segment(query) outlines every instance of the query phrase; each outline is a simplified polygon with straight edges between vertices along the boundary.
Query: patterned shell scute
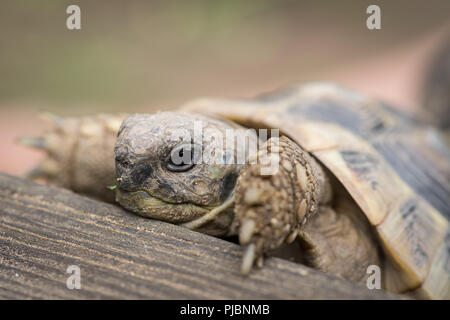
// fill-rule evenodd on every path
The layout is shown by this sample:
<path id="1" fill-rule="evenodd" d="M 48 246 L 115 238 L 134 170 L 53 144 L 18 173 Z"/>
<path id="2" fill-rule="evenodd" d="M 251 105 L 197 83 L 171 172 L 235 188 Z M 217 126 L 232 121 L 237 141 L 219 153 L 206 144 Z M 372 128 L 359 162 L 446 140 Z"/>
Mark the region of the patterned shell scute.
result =
<path id="1" fill-rule="evenodd" d="M 343 90 L 340 95 L 325 95 L 323 97 L 294 103 L 286 108 L 288 116 L 296 115 L 310 120 L 336 124 L 369 141 L 372 145 L 384 158 L 402 179 L 424 198 L 450 220 L 450 206 L 446 203 L 450 197 L 450 157 L 444 146 L 435 148 L 429 141 L 434 129 L 429 128 L 410 116 L 402 114 L 385 104 L 369 100 L 362 103 L 354 99 Z"/>
<path id="2" fill-rule="evenodd" d="M 448 263 L 450 255 L 449 231 L 450 209 L 447 202 L 450 197 L 450 151 L 437 130 L 374 99 L 330 83 L 314 83 L 292 87 L 260 96 L 255 99 L 203 99 L 192 102 L 183 107 L 187 110 L 218 116 L 249 126 L 278 128 L 318 159 L 332 172 L 349 192 L 375 229 L 391 266 L 386 277 L 391 289 L 398 292 L 412 291 L 420 297 L 450 298 L 450 275 Z"/>

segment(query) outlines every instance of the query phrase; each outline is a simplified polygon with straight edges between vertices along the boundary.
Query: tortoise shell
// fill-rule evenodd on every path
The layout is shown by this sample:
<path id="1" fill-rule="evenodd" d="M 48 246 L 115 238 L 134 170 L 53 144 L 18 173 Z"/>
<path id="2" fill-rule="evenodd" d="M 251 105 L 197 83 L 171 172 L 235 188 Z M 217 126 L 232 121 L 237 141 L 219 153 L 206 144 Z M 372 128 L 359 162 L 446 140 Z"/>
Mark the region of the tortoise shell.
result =
<path id="1" fill-rule="evenodd" d="M 438 298 L 450 298 L 450 231 L 449 227 L 450 211 L 448 204 L 450 197 L 450 150 L 437 130 L 374 99 L 330 83 L 315 83 L 288 88 L 259 96 L 255 99 L 200 99 L 184 105 L 181 109 L 208 114 L 231 120 L 249 127 L 266 128 L 277 128 L 314 156 L 334 174 L 351 195 L 375 230 L 386 257 L 384 276 L 386 289 L 397 292 L 410 292 L 419 297 Z"/>

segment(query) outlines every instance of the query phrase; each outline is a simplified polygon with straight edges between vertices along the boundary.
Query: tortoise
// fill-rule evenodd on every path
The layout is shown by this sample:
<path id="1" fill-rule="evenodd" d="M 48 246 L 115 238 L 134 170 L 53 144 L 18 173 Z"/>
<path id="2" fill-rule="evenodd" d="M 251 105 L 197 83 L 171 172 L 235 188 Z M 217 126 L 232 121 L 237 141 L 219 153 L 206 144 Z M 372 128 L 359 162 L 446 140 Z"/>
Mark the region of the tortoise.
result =
<path id="1" fill-rule="evenodd" d="M 126 209 L 146 217 L 162 220 L 216 236 L 235 236 L 244 247 L 241 272 L 248 275 L 253 266 L 262 267 L 264 255 L 282 256 L 352 281 L 367 282 L 374 266 L 381 269 L 382 288 L 392 292 L 408 294 L 418 298 L 450 299 L 450 210 L 448 203 L 450 192 L 450 150 L 439 130 L 370 97 L 332 83 L 319 83 L 296 85 L 248 99 L 222 99 L 204 98 L 185 104 L 178 110 L 151 114 L 107 115 L 69 119 L 46 115 L 54 125 L 42 138 L 23 138 L 23 143 L 48 150 L 49 157 L 28 174 L 88 195 L 111 201 L 115 200 Z M 230 143 L 225 143 L 227 131 L 235 134 Z M 257 143 L 259 148 L 250 153 L 248 146 Z M 243 139 L 244 144 L 235 143 L 235 139 Z M 243 154 L 244 162 L 237 160 Z"/>

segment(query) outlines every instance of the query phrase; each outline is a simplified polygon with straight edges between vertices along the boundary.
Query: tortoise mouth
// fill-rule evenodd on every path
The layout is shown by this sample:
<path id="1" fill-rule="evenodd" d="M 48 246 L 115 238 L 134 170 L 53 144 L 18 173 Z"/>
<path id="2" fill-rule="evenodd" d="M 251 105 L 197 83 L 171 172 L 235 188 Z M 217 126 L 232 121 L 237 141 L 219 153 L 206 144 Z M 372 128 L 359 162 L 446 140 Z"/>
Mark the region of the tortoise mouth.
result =
<path id="1" fill-rule="evenodd" d="M 120 188 L 120 187 L 116 189 L 116 200 L 121 206 L 130 211 L 145 217 L 156 219 L 172 223 L 185 223 L 199 218 L 210 211 L 212 208 L 191 203 L 173 203 L 155 197 L 145 190 L 127 191 Z"/>

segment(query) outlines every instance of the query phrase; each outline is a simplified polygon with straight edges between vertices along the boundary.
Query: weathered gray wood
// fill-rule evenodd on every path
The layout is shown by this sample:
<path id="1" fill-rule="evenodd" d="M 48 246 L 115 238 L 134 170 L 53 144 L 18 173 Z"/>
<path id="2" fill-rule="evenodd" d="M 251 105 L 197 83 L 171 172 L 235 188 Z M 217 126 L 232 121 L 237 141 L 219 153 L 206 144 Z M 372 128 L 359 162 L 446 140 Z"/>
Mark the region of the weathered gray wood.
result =
<path id="1" fill-rule="evenodd" d="M 173 225 L 136 216 L 115 206 L 82 197 L 69 191 L 37 184 L 32 182 L 0 173 L 0 298 L 7 299 L 39 298 L 48 299 L 158 298 L 169 299 L 189 298 L 194 299 L 279 299 L 327 299 L 396 298 L 381 291 L 371 291 L 363 287 L 281 259 L 269 258 L 263 268 L 246 277 L 239 273 L 241 250 L 238 245 Z M 70 290 L 66 288 L 67 268 L 70 264 L 81 267 L 81 290 Z"/>

